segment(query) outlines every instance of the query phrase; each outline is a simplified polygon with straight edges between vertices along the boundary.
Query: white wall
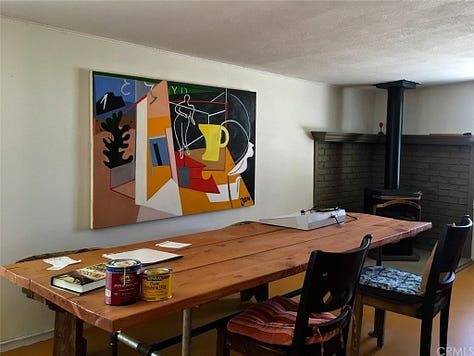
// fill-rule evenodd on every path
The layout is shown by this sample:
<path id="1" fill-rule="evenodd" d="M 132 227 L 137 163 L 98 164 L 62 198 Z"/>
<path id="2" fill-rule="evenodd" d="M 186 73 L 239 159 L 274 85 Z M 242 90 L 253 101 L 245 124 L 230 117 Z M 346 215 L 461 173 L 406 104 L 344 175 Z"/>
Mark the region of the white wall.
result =
<path id="1" fill-rule="evenodd" d="M 404 103 L 404 111 L 403 134 L 453 133 L 458 134 L 468 132 L 474 133 L 474 81 L 460 83 L 430 86 L 419 85 L 413 90 L 405 90 Z M 379 121 L 384 123 L 384 133 L 386 128 L 387 90 L 370 87 L 347 87 L 342 89 L 340 115 L 342 132 L 378 133 L 379 129 Z"/>
<path id="2" fill-rule="evenodd" d="M 1 34 L 1 264 L 8 264 L 27 256 L 47 252 L 91 246 L 104 247 L 216 228 L 240 221 L 287 213 L 312 206 L 313 142 L 308 131 L 316 129 L 339 130 L 339 122 L 332 116 L 339 104 L 339 90 L 326 85 L 298 80 L 126 43 L 48 28 L 2 18 Z M 257 91 L 256 188 L 256 203 L 254 207 L 184 217 L 92 231 L 89 227 L 89 70 L 106 71 L 141 76 Z M 16 340 L 49 331 L 53 326 L 53 314 L 45 305 L 25 299 L 19 288 L 1 279 L 1 341 L 3 350 L 16 346 Z"/>
<path id="3" fill-rule="evenodd" d="M 474 133 L 474 81 L 461 83 L 426 87 L 420 84 L 415 90 L 405 90 L 403 131 L 404 134 L 457 133 L 458 134 L 468 132 Z M 374 120 L 386 122 L 386 95 L 387 91 L 382 89 L 377 89 L 375 107 Z"/>
<path id="4" fill-rule="evenodd" d="M 370 87 L 347 87 L 342 89 L 341 108 L 340 116 L 341 120 L 341 131 L 351 133 L 377 133 L 379 130 L 378 121 L 374 124 L 374 110 L 375 90 Z"/>

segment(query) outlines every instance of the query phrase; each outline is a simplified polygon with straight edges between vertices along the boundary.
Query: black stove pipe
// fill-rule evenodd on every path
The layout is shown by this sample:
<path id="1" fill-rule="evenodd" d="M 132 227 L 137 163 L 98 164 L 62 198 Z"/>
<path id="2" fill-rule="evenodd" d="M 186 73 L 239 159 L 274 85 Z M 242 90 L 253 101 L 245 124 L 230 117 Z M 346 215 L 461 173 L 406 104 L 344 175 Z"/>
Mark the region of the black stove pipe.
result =
<path id="1" fill-rule="evenodd" d="M 397 81 L 375 84 L 376 88 L 388 89 L 387 108 L 386 133 L 385 171 L 384 178 L 384 189 L 396 190 L 399 189 L 400 169 L 401 142 L 403 126 L 403 114 L 404 92 L 405 89 L 415 89 L 418 83 L 404 80 Z"/>

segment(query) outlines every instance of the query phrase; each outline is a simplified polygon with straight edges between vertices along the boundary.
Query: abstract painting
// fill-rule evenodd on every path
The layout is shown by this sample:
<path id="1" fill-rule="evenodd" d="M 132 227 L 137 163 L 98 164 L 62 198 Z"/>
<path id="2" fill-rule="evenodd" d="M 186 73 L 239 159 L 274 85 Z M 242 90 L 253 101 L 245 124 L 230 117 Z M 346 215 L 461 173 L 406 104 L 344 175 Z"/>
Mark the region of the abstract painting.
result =
<path id="1" fill-rule="evenodd" d="M 92 72 L 92 102 L 91 143 L 92 149 L 91 228 L 100 228 L 207 212 L 252 206 L 255 202 L 255 138 L 256 92 L 100 72 Z"/>

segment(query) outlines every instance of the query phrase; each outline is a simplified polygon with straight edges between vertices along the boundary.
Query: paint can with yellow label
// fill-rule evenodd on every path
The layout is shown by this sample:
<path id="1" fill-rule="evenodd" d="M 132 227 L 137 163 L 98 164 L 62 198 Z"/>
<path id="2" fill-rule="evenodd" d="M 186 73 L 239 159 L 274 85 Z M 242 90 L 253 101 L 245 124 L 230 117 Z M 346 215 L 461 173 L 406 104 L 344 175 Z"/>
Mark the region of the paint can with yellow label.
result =
<path id="1" fill-rule="evenodd" d="M 160 301 L 165 300 L 171 298 L 172 294 L 172 270 L 169 268 L 151 268 L 144 270 L 141 274 L 141 296 L 142 300 L 149 301 Z"/>

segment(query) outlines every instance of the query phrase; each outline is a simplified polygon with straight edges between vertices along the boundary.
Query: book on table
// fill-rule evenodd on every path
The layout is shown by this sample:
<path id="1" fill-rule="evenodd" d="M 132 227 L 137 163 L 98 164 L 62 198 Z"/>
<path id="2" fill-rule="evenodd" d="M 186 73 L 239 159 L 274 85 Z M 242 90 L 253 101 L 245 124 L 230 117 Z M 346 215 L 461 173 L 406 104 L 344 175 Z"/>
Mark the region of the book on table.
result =
<path id="1" fill-rule="evenodd" d="M 73 270 L 51 277 L 51 285 L 64 290 L 75 293 L 80 294 L 104 287 L 106 282 L 106 262 L 93 265 Z"/>

